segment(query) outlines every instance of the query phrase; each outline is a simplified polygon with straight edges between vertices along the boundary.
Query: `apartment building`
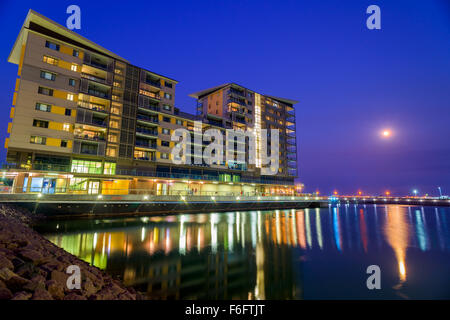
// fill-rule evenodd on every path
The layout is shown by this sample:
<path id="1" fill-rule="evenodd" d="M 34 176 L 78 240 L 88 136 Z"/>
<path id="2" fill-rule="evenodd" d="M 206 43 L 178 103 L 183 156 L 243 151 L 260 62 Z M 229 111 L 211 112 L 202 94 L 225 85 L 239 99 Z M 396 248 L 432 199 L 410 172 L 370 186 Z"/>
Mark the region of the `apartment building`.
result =
<path id="1" fill-rule="evenodd" d="M 6 140 L 8 171 L 4 172 L 11 180 L 11 192 L 114 194 L 173 194 L 185 192 L 203 194 L 207 193 L 220 194 L 224 193 L 240 194 L 271 193 L 292 194 L 296 170 L 287 157 L 295 155 L 295 126 L 294 101 L 261 95 L 234 84 L 230 84 L 191 95 L 204 107 L 195 115 L 182 112 L 175 105 L 176 80 L 133 65 L 121 57 L 35 12 L 30 9 L 7 61 L 19 65 L 8 128 L 9 136 Z M 194 121 L 202 121 L 202 131 L 212 127 L 220 129 L 237 127 L 276 128 L 284 129 L 281 144 L 288 152 L 281 151 L 280 175 L 263 177 L 257 169 L 233 163 L 178 165 L 172 164 L 171 149 L 175 146 L 170 136 L 176 128 L 185 128 L 194 133 Z M 294 143 L 289 144 L 288 137 L 294 138 Z"/>

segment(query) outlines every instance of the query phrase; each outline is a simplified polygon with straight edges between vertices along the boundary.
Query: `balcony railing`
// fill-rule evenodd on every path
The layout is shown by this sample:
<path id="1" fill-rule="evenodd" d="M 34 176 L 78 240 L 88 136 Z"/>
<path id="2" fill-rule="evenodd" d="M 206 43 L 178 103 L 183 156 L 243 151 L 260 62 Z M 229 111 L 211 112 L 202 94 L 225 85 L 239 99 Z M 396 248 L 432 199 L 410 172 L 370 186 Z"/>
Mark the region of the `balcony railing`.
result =
<path id="1" fill-rule="evenodd" d="M 106 85 L 106 79 L 97 77 L 86 73 L 81 73 L 81 77 L 87 79 L 101 83 L 105 83 Z"/>
<path id="2" fill-rule="evenodd" d="M 137 129 L 136 127 L 136 132 L 139 133 L 147 135 L 158 136 L 158 131 L 156 130 L 150 130 L 138 127 Z"/>
<path id="3" fill-rule="evenodd" d="M 153 149 L 156 149 L 157 147 L 156 143 L 151 143 L 139 142 L 137 140 L 135 145 L 138 147 Z"/>
<path id="4" fill-rule="evenodd" d="M 104 92 L 89 88 L 88 90 L 88 94 L 102 98 L 107 99 L 109 98 L 109 94 L 105 92 Z"/>
<path id="5" fill-rule="evenodd" d="M 86 134 L 76 134 L 74 135 L 75 139 L 80 139 L 92 141 L 105 141 L 105 137 L 100 135 L 96 136 L 94 136 Z"/>
<path id="6" fill-rule="evenodd" d="M 78 101 L 78 106 L 86 109 L 90 109 L 91 110 L 100 112 L 107 113 L 107 109 L 106 106 L 94 103 L 92 103 L 85 101 Z"/>
<path id="7" fill-rule="evenodd" d="M 139 120 L 140 120 L 152 123 L 158 124 L 159 122 L 158 118 L 154 118 L 146 116 L 139 114 L 137 116 L 138 121 Z"/>

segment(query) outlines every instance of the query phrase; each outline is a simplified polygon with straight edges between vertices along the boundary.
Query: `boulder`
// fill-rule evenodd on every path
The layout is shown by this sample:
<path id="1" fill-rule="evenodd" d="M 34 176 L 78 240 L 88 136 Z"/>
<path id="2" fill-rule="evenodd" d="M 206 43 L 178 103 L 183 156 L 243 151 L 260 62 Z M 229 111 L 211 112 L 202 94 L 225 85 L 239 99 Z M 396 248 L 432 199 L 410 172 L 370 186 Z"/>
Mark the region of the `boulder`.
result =
<path id="1" fill-rule="evenodd" d="M 7 268 L 11 270 L 14 270 L 14 266 L 12 262 L 7 258 L 4 255 L 0 254 L 0 269 L 5 268 Z"/>
<path id="2" fill-rule="evenodd" d="M 64 298 L 64 300 L 87 300 L 86 297 L 73 293 L 71 293 L 67 295 Z"/>
<path id="3" fill-rule="evenodd" d="M 0 300 L 8 300 L 12 298 L 13 296 L 11 291 L 7 288 L 0 288 Z"/>
<path id="4" fill-rule="evenodd" d="M 13 300 L 29 300 L 32 296 L 32 294 L 28 292 L 22 291 L 21 292 L 17 292 L 12 299 Z"/>
<path id="5" fill-rule="evenodd" d="M 53 300 L 53 299 L 50 293 L 47 291 L 43 289 L 39 289 L 35 290 L 33 295 L 32 298 L 34 300 Z"/>

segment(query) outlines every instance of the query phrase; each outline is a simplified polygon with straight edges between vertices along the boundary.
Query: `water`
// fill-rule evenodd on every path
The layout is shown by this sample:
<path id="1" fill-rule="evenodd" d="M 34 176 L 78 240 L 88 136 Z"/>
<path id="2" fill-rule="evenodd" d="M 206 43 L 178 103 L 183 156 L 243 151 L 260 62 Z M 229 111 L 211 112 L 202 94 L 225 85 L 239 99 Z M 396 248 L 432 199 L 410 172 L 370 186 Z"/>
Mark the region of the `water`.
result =
<path id="1" fill-rule="evenodd" d="M 422 207 L 391 205 L 381 206 L 363 206 L 349 205 L 320 209 L 288 210 L 217 213 L 92 220 L 71 220 L 46 222 L 36 228 L 52 242 L 84 260 L 95 265 L 155 299 L 409 299 L 450 299 L 450 207 Z M 368 265 L 379 265 L 381 272 L 381 290 L 369 290 L 365 283 L 370 275 L 366 273 Z"/>

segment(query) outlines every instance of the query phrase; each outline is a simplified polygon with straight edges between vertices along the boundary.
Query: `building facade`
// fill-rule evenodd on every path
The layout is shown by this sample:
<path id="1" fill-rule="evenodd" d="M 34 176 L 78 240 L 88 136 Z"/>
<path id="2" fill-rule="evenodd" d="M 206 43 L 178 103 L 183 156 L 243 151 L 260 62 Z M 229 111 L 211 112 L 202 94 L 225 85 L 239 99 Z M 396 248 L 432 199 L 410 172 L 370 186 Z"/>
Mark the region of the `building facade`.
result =
<path id="1" fill-rule="evenodd" d="M 296 161 L 294 101 L 259 94 L 234 84 L 230 84 L 191 94 L 197 101 L 198 110 L 196 115 L 185 113 L 175 107 L 176 80 L 133 65 L 126 60 L 37 13 L 30 10 L 7 61 L 18 65 L 18 71 L 10 116 L 12 120 L 8 126 L 9 137 L 4 141 L 7 152 L 7 171 L 3 171 L 4 181 L 11 181 L 7 187 L 15 193 L 158 194 L 180 194 L 184 192 L 191 194 L 293 194 L 295 190 L 293 184 L 297 174 Z M 258 165 L 248 166 L 234 163 L 178 165 L 173 164 L 170 154 L 175 142 L 171 141 L 171 135 L 176 128 L 186 128 L 193 134 L 195 121 L 202 121 L 202 129 L 250 128 L 256 130 L 263 128 L 280 128 L 280 174 L 273 176 L 262 176 Z"/>

